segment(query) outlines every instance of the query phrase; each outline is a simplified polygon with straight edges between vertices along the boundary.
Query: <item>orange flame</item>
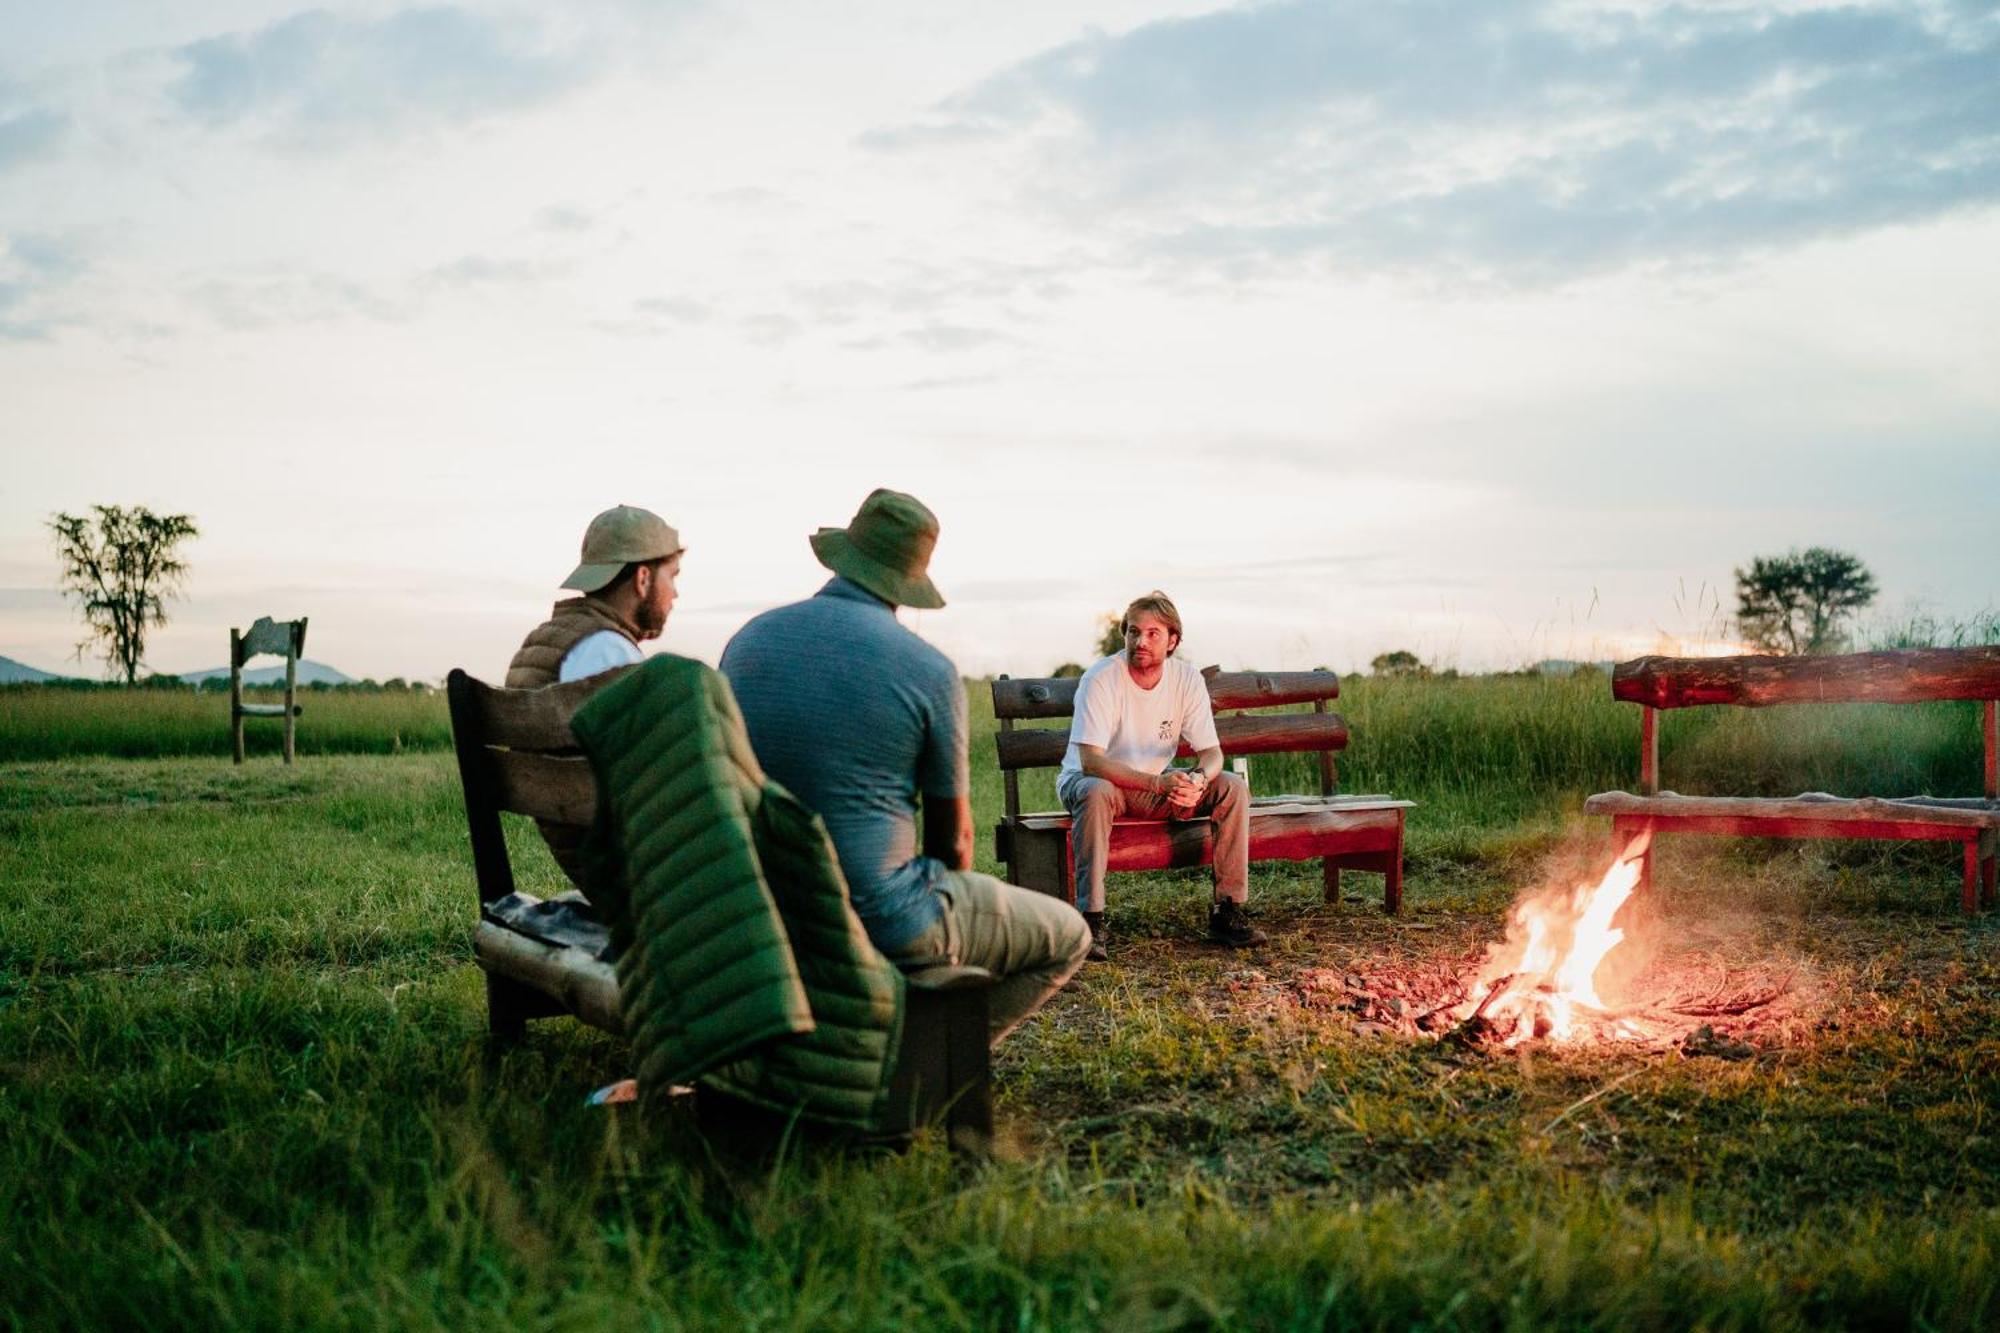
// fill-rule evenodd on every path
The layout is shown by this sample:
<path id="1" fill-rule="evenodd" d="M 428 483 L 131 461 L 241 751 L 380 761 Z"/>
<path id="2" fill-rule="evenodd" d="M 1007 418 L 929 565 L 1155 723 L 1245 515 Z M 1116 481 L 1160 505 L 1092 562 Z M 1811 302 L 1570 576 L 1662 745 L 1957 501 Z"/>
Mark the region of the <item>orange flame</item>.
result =
<path id="1" fill-rule="evenodd" d="M 1508 940 L 1492 952 L 1476 980 L 1466 1007 L 1467 1014 L 1483 1016 L 1497 1028 L 1512 1028 L 1506 1042 L 1510 1047 L 1537 1035 L 1562 1042 L 1585 1034 L 1587 1018 L 1610 1019 L 1597 987 L 1598 974 L 1608 956 L 1625 938 L 1625 932 L 1610 923 L 1637 886 L 1650 834 L 1642 834 L 1632 840 L 1599 882 L 1527 897 L 1513 909 Z"/>

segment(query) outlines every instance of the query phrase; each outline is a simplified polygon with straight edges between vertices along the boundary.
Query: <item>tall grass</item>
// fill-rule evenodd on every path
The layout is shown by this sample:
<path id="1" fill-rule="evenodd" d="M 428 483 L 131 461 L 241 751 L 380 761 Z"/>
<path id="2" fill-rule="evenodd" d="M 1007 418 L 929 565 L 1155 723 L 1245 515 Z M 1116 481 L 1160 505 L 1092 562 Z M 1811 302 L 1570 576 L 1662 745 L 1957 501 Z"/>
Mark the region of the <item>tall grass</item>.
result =
<path id="1" fill-rule="evenodd" d="M 36 686 L 0 686 L 0 763 L 91 756 L 146 758 L 182 756 L 228 756 L 231 752 L 229 701 L 226 692 L 183 689 L 67 689 Z M 296 697 L 303 710 L 296 724 L 296 749 L 303 755 L 382 754 L 450 748 L 450 727 L 445 697 L 438 691 L 302 690 Z M 282 720 L 252 717 L 245 722 L 246 753 L 271 756 L 282 751 Z M 282 704 L 282 690 L 246 689 L 246 702 Z"/>

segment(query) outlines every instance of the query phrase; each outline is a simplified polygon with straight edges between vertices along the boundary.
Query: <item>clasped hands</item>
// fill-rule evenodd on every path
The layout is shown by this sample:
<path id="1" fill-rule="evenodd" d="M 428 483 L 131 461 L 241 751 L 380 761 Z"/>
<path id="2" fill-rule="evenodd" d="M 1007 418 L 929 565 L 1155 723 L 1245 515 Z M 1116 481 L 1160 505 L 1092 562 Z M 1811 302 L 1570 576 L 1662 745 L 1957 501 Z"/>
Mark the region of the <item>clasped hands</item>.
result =
<path id="1" fill-rule="evenodd" d="M 1184 817 L 1192 812 L 1199 803 L 1208 785 L 1207 775 L 1198 769 L 1171 769 L 1160 775 L 1168 784 L 1161 790 L 1167 796 L 1170 809 L 1175 813 Z"/>

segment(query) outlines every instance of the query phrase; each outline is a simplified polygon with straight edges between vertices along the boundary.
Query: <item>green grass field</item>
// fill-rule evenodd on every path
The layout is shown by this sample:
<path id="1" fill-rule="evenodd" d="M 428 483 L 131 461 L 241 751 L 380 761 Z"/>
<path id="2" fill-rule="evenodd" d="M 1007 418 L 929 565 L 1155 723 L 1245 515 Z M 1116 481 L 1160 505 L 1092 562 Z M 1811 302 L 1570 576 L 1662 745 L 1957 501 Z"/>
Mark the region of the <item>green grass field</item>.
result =
<path id="1" fill-rule="evenodd" d="M 489 1058 L 469 938 L 475 897 L 441 699 L 417 695 L 308 696 L 299 763 L 230 765 L 213 695 L 0 692 L 0 1312 L 4 1326 L 554 1328 L 1985 1328 L 2000 1318 L 2000 931 L 1958 917 L 1952 852 L 1913 845 L 1669 842 L 1654 910 L 1675 947 L 1727 967 L 1795 969 L 1808 1018 L 1750 1060 L 1613 1050 L 1473 1056 L 1368 1031 L 1300 986 L 1315 968 L 1378 974 L 1467 958 L 1494 934 L 1515 890 L 1605 850 L 1575 813 L 1585 792 L 1632 782 L 1638 725 L 1601 682 L 1512 679 L 1359 683 L 1341 703 L 1355 733 L 1342 785 L 1414 796 L 1405 917 L 1386 920 L 1372 903 L 1321 904 L 1316 867 L 1258 866 L 1251 889 L 1273 946 L 1239 958 L 1200 941 L 1203 875 L 1126 876 L 1114 886 L 1115 962 L 1088 971 L 996 1056 L 1005 1151 L 988 1163 L 957 1161 L 932 1142 L 895 1157 L 798 1150 L 749 1171 L 710 1154 L 681 1107 L 587 1109 L 584 1093 L 627 1072 L 619 1043 L 569 1022 L 539 1024 L 524 1047 Z M 1683 791 L 1977 790 L 1980 745 L 1968 707 L 1696 711 L 1667 719 L 1665 782 Z M 982 691 L 974 689 L 976 805 L 984 829 L 1000 808 Z M 556 886 L 531 829 L 511 829 L 528 889 Z M 1305 787 L 1311 772 L 1259 759 L 1252 776 L 1265 792 Z"/>

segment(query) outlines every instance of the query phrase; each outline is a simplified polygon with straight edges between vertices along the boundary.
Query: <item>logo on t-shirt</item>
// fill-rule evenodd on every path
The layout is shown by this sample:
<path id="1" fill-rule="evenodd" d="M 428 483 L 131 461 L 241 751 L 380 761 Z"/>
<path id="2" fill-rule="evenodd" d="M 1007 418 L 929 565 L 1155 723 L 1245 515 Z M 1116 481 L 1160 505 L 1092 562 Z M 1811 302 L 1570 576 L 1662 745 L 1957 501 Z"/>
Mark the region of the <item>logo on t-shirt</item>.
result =
<path id="1" fill-rule="evenodd" d="M 1158 739 L 1162 741 L 1170 741 L 1175 739 L 1174 720 L 1170 719 L 1162 719 L 1159 725 Z"/>

